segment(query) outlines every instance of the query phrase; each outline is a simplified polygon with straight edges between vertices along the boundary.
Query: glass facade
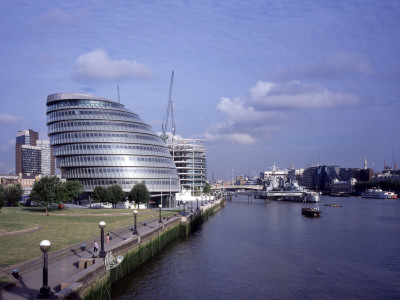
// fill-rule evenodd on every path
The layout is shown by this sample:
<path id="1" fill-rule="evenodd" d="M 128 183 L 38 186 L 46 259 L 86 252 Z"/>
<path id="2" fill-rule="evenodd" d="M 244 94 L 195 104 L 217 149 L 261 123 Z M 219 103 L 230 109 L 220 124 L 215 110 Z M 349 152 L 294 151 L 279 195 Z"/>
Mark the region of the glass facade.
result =
<path id="1" fill-rule="evenodd" d="M 18 174 L 23 173 L 25 169 L 30 170 L 31 170 L 31 167 L 23 167 L 22 163 L 26 164 L 26 163 L 30 164 L 30 162 L 26 159 L 23 161 L 22 145 L 25 145 L 36 146 L 36 140 L 37 142 L 39 136 L 38 132 L 28 129 L 29 130 L 18 131 L 16 138 L 15 156 L 15 160 L 16 166 L 15 164 L 16 174 Z"/>
<path id="2" fill-rule="evenodd" d="M 172 141 L 168 142 L 168 148 L 175 162 L 181 182 L 183 188 L 192 190 L 197 189 L 202 191 L 206 184 L 207 169 L 206 166 L 206 151 L 205 140 L 195 139 L 175 139 Z"/>
<path id="3" fill-rule="evenodd" d="M 36 175 L 41 174 L 41 148 L 36 146 L 24 145 L 22 145 L 21 148 L 21 157 L 22 165 L 21 163 L 22 168 L 21 173 L 23 174 Z"/>
<path id="4" fill-rule="evenodd" d="M 36 140 L 36 145 L 41 148 L 41 174 L 44 175 L 50 175 L 55 174 L 54 162 L 54 158 L 52 155 L 52 153 L 49 140 Z"/>
<path id="5" fill-rule="evenodd" d="M 180 185 L 177 169 L 167 147 L 160 137 L 136 114 L 129 110 L 123 105 L 108 99 L 87 94 L 52 94 L 47 97 L 47 122 L 50 144 L 53 148 L 53 154 L 56 158 L 57 167 L 61 169 L 62 177 L 68 180 L 78 179 L 83 183 L 86 192 L 91 192 L 97 186 L 107 187 L 112 184 L 119 184 L 125 192 L 129 192 L 136 183 L 144 182 L 151 193 L 170 192 L 179 192 Z"/>

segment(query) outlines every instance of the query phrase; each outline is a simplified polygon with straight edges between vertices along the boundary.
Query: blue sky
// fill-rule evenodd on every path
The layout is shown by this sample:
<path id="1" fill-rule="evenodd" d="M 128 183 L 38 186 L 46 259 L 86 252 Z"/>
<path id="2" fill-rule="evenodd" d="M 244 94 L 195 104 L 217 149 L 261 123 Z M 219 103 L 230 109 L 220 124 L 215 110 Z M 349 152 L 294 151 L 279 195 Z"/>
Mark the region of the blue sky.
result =
<path id="1" fill-rule="evenodd" d="M 400 97 L 400 1 L 211 1 L 2 1 L 0 21 L 0 84 L 1 109 L 0 114 L 0 173 L 13 172 L 15 167 L 15 138 L 17 131 L 30 128 L 39 132 L 41 139 L 47 139 L 46 114 L 46 98 L 49 94 L 63 92 L 83 92 L 118 100 L 117 87 L 119 85 L 121 103 L 138 114 L 156 130 L 160 131 L 167 104 L 171 70 L 175 71 L 173 94 L 176 134 L 186 138 L 203 138 L 207 140 L 209 178 L 227 179 L 232 173 L 249 175 L 267 170 L 275 163 L 282 168 L 289 167 L 292 161 L 297 168 L 320 164 L 335 164 L 345 167 L 362 167 L 365 156 L 371 168 L 382 170 L 384 162 L 392 164 L 392 153 L 400 160 L 400 133 L 399 129 Z"/>

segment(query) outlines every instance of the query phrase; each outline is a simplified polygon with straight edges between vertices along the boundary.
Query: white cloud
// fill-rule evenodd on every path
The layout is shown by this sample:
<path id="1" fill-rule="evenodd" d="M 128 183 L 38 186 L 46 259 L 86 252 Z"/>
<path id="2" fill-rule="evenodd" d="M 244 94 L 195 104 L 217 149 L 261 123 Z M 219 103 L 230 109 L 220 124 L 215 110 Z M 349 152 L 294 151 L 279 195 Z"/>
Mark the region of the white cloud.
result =
<path id="1" fill-rule="evenodd" d="M 255 86 L 250 88 L 250 97 L 253 99 L 257 99 L 262 97 L 269 93 L 271 90 L 276 84 L 272 82 L 262 81 L 258 81 Z"/>
<path id="2" fill-rule="evenodd" d="M 257 123 L 260 125 L 273 120 L 280 120 L 287 119 L 287 115 L 285 112 L 273 111 L 269 111 L 256 110 L 253 106 L 246 105 L 245 101 L 239 98 L 235 98 L 232 100 L 223 96 L 217 106 L 217 110 L 228 117 L 228 119 L 233 121 L 236 123 L 250 123 L 253 125 Z"/>
<path id="3" fill-rule="evenodd" d="M 223 96 L 217 106 L 217 109 L 227 121 L 218 123 L 212 126 L 204 136 L 205 139 L 210 142 L 224 142 L 244 144 L 253 144 L 261 139 L 270 137 L 272 133 L 278 132 L 281 128 L 279 124 L 291 120 L 287 113 L 278 111 L 270 110 L 263 111 L 261 110 L 257 110 L 253 107 L 246 104 L 244 100 L 239 98 L 230 99 Z"/>
<path id="4" fill-rule="evenodd" d="M 207 133 L 203 136 L 207 141 L 208 142 L 225 142 L 243 144 L 252 144 L 256 142 L 257 140 L 249 134 L 243 133 L 217 134 L 219 133 Z"/>
<path id="5" fill-rule="evenodd" d="M 279 109 L 300 110 L 319 109 L 330 108 L 340 106 L 353 106 L 361 103 L 360 99 L 356 95 L 343 93 L 334 93 L 321 86 L 315 85 L 306 85 L 296 81 L 281 84 L 265 81 L 259 81 L 255 86 L 250 88 L 250 102 L 256 107 L 262 109 Z"/>
<path id="6" fill-rule="evenodd" d="M 134 60 L 112 60 L 103 49 L 97 49 L 91 52 L 85 53 L 78 57 L 73 67 L 73 78 L 80 81 L 118 81 L 136 78 L 148 78 L 152 76 L 152 72 L 148 66 L 139 63 Z"/>
<path id="7" fill-rule="evenodd" d="M 18 116 L 14 116 L 10 114 L 6 113 L 0 113 L 0 123 L 16 123 L 22 120 L 23 120 L 23 118 Z"/>
<path id="8" fill-rule="evenodd" d="M 294 120 L 296 116 L 296 111 L 305 110 L 320 110 L 335 107 L 352 106 L 360 103 L 359 98 L 355 95 L 331 92 L 322 86 L 316 85 L 306 85 L 298 81 L 294 81 L 286 83 L 280 83 L 265 81 L 258 81 L 254 86 L 249 89 L 249 98 L 232 98 L 222 97 L 217 105 L 216 109 L 221 113 L 222 121 L 213 125 L 204 136 L 209 142 L 226 142 L 244 144 L 253 144 L 263 139 L 267 139 L 283 129 L 281 128 Z"/>

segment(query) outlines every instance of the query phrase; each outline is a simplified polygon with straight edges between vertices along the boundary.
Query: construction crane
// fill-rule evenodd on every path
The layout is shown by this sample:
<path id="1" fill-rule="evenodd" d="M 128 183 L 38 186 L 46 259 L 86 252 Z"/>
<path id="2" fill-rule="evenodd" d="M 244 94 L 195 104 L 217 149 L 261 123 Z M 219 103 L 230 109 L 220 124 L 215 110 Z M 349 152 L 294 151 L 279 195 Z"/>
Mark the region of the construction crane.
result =
<path id="1" fill-rule="evenodd" d="M 171 113 L 171 123 L 172 139 L 174 139 L 175 135 L 175 123 L 173 113 L 172 96 L 172 92 L 174 76 L 174 71 L 172 70 L 170 85 L 169 94 L 165 118 L 163 119 L 162 128 L 162 133 L 161 137 L 164 141 L 166 144 L 169 137 L 167 134 L 168 130 L 169 113 L 170 115 Z"/>
<path id="2" fill-rule="evenodd" d="M 396 170 L 397 170 L 397 162 L 395 158 L 394 151 L 392 150 L 393 165 L 393 169 Z"/>

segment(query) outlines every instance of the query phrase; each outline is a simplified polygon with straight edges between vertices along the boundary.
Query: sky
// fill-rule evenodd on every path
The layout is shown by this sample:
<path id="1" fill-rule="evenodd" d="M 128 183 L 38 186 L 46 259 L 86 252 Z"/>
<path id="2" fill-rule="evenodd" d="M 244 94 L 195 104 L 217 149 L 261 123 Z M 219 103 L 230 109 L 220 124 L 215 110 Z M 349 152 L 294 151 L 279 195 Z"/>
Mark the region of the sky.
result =
<path id="1" fill-rule="evenodd" d="M 67 92 L 88 93 L 118 101 L 118 88 L 121 102 L 159 132 L 166 113 L 171 74 L 174 69 L 172 97 L 177 136 L 206 139 L 208 178 L 230 180 L 233 174 L 253 175 L 270 169 L 274 163 L 281 168 L 327 165 L 362 168 L 366 157 L 369 167 L 379 171 L 400 157 L 400 1 L 294 1 L 223 0 L 181 1 L 57 1 L 13 1 L 1 1 L 0 30 L 0 85 L 0 174 L 15 173 L 15 137 L 19 130 L 32 129 L 39 132 L 39 139 L 47 139 L 46 112 L 46 99 L 49 94 Z"/>

